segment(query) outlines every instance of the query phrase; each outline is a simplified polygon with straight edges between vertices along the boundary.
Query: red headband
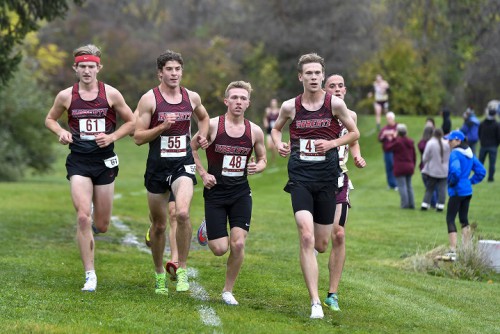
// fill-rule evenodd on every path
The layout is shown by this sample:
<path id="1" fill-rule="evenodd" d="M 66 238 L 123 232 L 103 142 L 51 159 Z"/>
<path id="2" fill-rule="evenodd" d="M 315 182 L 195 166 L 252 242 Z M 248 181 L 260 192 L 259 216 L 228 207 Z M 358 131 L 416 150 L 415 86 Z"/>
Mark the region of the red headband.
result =
<path id="1" fill-rule="evenodd" d="M 98 56 L 90 55 L 83 55 L 75 57 L 75 63 L 77 64 L 80 62 L 95 62 L 98 64 L 100 64 L 100 59 Z"/>

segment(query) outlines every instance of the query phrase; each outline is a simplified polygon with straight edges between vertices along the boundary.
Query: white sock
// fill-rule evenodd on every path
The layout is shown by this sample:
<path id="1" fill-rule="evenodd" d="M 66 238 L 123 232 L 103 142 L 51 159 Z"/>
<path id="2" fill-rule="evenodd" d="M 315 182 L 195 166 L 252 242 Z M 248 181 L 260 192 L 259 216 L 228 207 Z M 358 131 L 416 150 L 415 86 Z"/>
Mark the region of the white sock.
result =
<path id="1" fill-rule="evenodd" d="M 90 270 L 85 272 L 86 276 L 86 278 L 91 277 L 96 278 L 95 270 Z"/>

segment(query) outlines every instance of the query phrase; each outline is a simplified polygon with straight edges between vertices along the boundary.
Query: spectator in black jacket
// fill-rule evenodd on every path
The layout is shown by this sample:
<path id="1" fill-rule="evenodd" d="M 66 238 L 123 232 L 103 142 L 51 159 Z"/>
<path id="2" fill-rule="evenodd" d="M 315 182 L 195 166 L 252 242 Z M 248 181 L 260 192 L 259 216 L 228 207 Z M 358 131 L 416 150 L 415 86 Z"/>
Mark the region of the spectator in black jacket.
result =
<path id="1" fill-rule="evenodd" d="M 446 108 L 443 108 L 441 112 L 443 120 L 442 127 L 442 128 L 444 135 L 446 135 L 451 132 L 451 127 L 450 110 Z"/>
<path id="2" fill-rule="evenodd" d="M 495 167 L 498 147 L 500 143 L 500 124 L 496 120 L 496 109 L 488 109 L 486 119 L 480 123 L 479 130 L 479 137 L 481 146 L 480 150 L 479 159 L 483 166 L 487 155 L 489 156 L 488 182 L 493 182 L 494 180 Z"/>

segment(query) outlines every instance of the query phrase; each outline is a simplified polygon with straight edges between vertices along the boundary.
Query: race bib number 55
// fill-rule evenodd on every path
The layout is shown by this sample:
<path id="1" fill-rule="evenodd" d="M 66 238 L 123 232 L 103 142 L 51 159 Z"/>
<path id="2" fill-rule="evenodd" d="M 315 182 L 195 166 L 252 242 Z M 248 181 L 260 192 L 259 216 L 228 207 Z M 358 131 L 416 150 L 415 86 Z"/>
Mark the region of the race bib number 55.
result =
<path id="1" fill-rule="evenodd" d="M 171 158 L 176 157 L 185 157 L 187 152 L 186 148 L 186 144 L 187 140 L 185 135 L 180 136 L 161 136 L 161 157 Z"/>

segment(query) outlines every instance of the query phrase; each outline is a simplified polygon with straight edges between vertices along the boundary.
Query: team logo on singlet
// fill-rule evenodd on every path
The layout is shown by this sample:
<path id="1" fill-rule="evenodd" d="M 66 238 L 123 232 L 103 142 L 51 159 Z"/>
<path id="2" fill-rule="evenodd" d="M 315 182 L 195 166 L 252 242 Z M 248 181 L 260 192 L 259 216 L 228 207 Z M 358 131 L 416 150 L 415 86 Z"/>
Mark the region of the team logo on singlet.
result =
<path id="1" fill-rule="evenodd" d="M 175 121 L 187 121 L 191 120 L 191 112 L 176 112 L 174 113 L 176 117 Z M 158 120 L 161 122 L 165 121 L 167 115 L 172 113 L 166 112 L 159 112 L 158 115 Z"/>
<path id="2" fill-rule="evenodd" d="M 236 146 L 224 145 L 216 144 L 215 147 L 215 152 L 223 154 L 230 154 L 247 155 L 251 152 L 251 148 L 242 147 Z"/>
<path id="3" fill-rule="evenodd" d="M 72 117 L 76 118 L 80 118 L 97 117 L 97 118 L 101 117 L 105 117 L 107 114 L 108 109 L 106 108 L 98 108 L 96 109 L 73 109 L 72 112 Z"/>
<path id="4" fill-rule="evenodd" d="M 308 120 L 297 120 L 296 123 L 296 127 L 297 129 L 306 128 L 316 128 L 329 127 L 331 124 L 331 119 L 312 119 Z"/>

